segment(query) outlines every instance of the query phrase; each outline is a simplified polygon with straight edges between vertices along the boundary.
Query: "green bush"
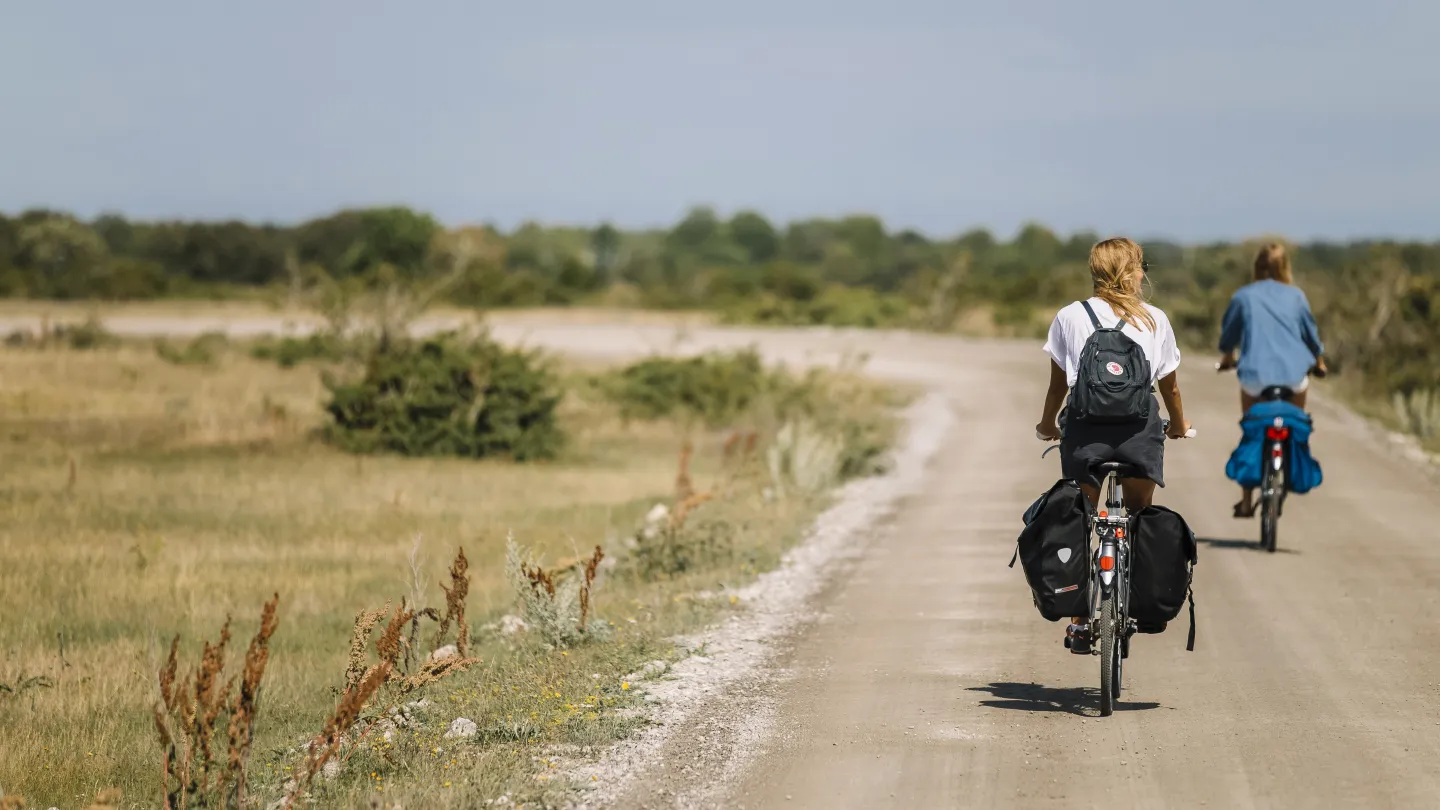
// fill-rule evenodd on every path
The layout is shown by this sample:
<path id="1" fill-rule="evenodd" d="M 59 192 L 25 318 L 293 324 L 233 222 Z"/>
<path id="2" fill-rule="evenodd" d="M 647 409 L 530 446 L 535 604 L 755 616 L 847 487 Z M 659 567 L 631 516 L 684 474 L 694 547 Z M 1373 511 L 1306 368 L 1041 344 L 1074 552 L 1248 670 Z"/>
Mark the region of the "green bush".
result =
<path id="1" fill-rule="evenodd" d="M 621 416 L 630 419 L 695 418 L 711 428 L 731 426 L 743 420 L 779 425 L 791 420 L 803 420 L 810 428 L 839 443 L 835 474 L 843 480 L 880 471 L 883 454 L 893 439 L 892 408 L 897 404 L 889 391 L 842 370 L 814 369 L 798 377 L 782 369 L 767 370 L 758 354 L 753 349 L 730 352 L 714 352 L 690 358 L 653 357 L 595 378 L 595 385 L 620 408 Z"/>
<path id="2" fill-rule="evenodd" d="M 597 381 L 603 392 L 620 407 L 622 415 L 628 419 L 658 419 L 678 416 L 696 418 L 713 427 L 723 426 L 748 410 L 775 381 L 764 367 L 758 354 L 751 349 L 729 353 L 714 352 L 690 358 L 652 357 L 601 377 Z"/>
<path id="3" fill-rule="evenodd" d="M 655 581 L 702 569 L 733 556 L 737 525 L 723 515 L 716 515 L 708 508 L 704 514 L 676 525 L 669 524 L 668 517 L 656 525 L 643 527 L 629 558 L 635 572 L 644 581 Z M 713 507 L 723 511 L 723 505 L 717 504 Z"/>
<path id="4" fill-rule="evenodd" d="M 162 359 L 176 365 L 195 365 L 206 366 L 213 365 L 229 344 L 228 338 L 224 333 L 210 332 L 199 336 L 179 347 L 175 346 L 164 340 L 157 341 L 155 345 L 156 354 Z"/>
<path id="5" fill-rule="evenodd" d="M 91 316 L 79 324 L 61 324 L 52 328 L 49 339 L 59 342 L 74 350 L 90 350 L 114 346 L 119 343 L 119 338 L 108 330 L 97 317 Z"/>
<path id="6" fill-rule="evenodd" d="M 325 407 L 333 420 L 325 434 L 336 445 L 356 453 L 392 452 L 412 456 L 508 457 L 521 461 L 554 457 L 565 440 L 555 415 L 562 396 L 555 376 L 536 354 L 505 348 L 484 336 L 470 336 L 451 332 L 420 341 L 398 341 L 377 346 L 367 358 L 365 376 L 356 382 L 339 382 L 327 376 L 324 382 L 332 397 Z"/>
<path id="7" fill-rule="evenodd" d="M 291 368 L 303 362 L 318 360 L 338 363 L 354 355 L 354 347 L 343 338 L 330 333 L 315 332 L 301 338 L 291 336 L 263 339 L 251 348 L 251 356 L 256 359 L 272 361 L 284 368 Z"/>
<path id="8" fill-rule="evenodd" d="M 913 319 L 909 303 L 900 296 L 877 292 L 871 289 L 832 284 L 812 298 L 793 298 L 767 291 L 742 299 L 732 299 L 722 312 L 722 317 L 726 322 L 769 325 L 853 327 L 866 328 L 897 328 L 912 324 Z"/>

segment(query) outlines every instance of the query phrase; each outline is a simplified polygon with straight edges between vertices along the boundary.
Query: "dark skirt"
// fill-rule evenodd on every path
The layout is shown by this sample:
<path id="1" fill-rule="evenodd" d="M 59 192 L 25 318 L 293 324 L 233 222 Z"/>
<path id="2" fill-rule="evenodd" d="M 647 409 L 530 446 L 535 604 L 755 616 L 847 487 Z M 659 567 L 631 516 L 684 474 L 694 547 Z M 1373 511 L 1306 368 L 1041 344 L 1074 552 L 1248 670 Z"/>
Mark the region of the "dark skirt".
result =
<path id="1" fill-rule="evenodd" d="M 1099 488 L 1102 482 L 1092 470 L 1094 466 L 1105 462 L 1116 461 L 1134 465 L 1144 472 L 1144 477 L 1164 488 L 1163 474 L 1164 436 L 1159 402 L 1152 395 L 1149 417 L 1144 423 L 1124 424 L 1090 424 L 1064 419 L 1062 424 L 1063 436 L 1060 447 L 1063 477 Z"/>

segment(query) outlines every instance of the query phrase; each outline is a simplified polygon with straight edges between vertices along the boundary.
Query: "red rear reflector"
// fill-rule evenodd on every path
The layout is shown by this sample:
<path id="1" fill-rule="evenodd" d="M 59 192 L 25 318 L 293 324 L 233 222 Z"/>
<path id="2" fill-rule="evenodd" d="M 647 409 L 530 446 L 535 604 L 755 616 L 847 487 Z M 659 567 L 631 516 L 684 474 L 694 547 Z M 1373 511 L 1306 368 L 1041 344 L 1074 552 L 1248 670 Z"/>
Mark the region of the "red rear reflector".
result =
<path id="1" fill-rule="evenodd" d="M 1287 427 L 1267 427 L 1266 432 L 1267 438 L 1273 440 L 1283 440 L 1288 438 L 1291 430 Z"/>
<path id="2" fill-rule="evenodd" d="M 1116 528 L 1116 535 L 1117 539 L 1123 539 L 1125 536 L 1125 530 L 1122 528 Z"/>
<path id="3" fill-rule="evenodd" d="M 1100 557 L 1100 567 L 1102 571 L 1109 571 L 1114 570 L 1115 564 L 1115 557 Z"/>
<path id="4" fill-rule="evenodd" d="M 1108 513 L 1105 511 L 1101 511 L 1098 513 L 1099 517 L 1103 518 L 1108 517 Z"/>

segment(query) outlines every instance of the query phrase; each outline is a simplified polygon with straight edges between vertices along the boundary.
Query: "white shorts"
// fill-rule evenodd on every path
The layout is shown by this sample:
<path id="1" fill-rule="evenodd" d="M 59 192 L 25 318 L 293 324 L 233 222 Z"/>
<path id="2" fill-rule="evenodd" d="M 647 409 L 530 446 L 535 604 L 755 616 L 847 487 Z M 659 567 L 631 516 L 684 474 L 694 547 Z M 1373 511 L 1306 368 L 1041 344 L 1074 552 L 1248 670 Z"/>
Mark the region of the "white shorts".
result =
<path id="1" fill-rule="evenodd" d="M 1294 392 L 1298 394 L 1307 390 L 1309 382 L 1309 377 L 1307 376 L 1297 384 L 1287 386 Z M 1263 389 L 1256 390 L 1242 384 L 1242 390 L 1250 397 L 1258 399 L 1263 391 Z"/>

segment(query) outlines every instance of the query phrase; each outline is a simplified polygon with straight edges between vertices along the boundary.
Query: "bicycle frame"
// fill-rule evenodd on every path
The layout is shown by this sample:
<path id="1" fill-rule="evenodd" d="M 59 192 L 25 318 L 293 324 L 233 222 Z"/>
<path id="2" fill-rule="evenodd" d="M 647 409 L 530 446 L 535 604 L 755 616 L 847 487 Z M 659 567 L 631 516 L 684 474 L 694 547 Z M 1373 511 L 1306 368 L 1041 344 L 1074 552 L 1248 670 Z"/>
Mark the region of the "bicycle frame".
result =
<path id="1" fill-rule="evenodd" d="M 1091 520 L 1091 530 L 1097 541 L 1092 569 L 1093 582 L 1090 616 L 1092 622 L 1099 618 L 1101 603 L 1105 597 L 1115 599 L 1121 628 L 1129 627 L 1128 604 L 1130 589 L 1128 520 L 1123 503 L 1123 490 L 1117 473 L 1111 471 L 1104 482 L 1104 505 Z"/>
<path id="2" fill-rule="evenodd" d="M 1265 442 L 1262 446 L 1263 473 L 1260 490 L 1261 532 L 1261 545 L 1266 551 L 1274 552 L 1277 546 L 1278 520 L 1290 487 L 1288 465 L 1290 434 L 1291 430 L 1283 418 L 1277 416 L 1265 432 Z"/>

